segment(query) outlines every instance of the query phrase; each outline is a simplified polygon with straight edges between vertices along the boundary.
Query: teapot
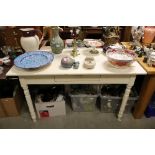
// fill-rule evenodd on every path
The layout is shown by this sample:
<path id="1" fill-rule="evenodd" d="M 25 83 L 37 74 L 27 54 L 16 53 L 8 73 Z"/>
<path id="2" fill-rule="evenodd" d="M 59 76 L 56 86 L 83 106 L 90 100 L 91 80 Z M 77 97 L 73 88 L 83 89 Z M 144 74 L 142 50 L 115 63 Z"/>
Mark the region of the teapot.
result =
<path id="1" fill-rule="evenodd" d="M 22 37 L 20 38 L 20 42 L 22 47 L 26 52 L 30 51 L 34 51 L 39 50 L 39 46 L 42 40 L 42 34 L 41 33 L 41 37 L 40 39 L 38 35 L 38 31 L 39 31 L 40 34 L 41 32 L 42 31 L 36 30 L 38 29 L 30 28 L 21 28 L 20 30 L 22 33 Z"/>

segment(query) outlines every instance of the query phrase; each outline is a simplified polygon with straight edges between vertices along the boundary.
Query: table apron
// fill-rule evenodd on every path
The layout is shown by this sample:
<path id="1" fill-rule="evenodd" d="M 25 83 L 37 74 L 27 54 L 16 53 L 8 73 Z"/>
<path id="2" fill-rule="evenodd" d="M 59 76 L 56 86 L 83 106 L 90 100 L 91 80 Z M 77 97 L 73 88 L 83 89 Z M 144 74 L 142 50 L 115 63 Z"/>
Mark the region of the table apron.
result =
<path id="1" fill-rule="evenodd" d="M 19 77 L 19 79 L 23 82 L 28 85 L 31 84 L 129 84 L 132 80 L 132 79 L 136 77 L 136 75 L 122 75 L 118 76 L 108 75 L 86 75 L 88 76 L 84 75 L 56 75 L 54 76 L 39 76 L 25 77 Z"/>
<path id="2" fill-rule="evenodd" d="M 31 76 L 33 77 L 29 76 L 28 77 L 27 76 L 23 77 L 19 77 L 19 78 L 22 84 L 23 83 L 27 85 L 36 84 L 40 85 L 41 84 L 54 84 L 54 76 L 38 76 L 40 77 L 36 76 Z"/>

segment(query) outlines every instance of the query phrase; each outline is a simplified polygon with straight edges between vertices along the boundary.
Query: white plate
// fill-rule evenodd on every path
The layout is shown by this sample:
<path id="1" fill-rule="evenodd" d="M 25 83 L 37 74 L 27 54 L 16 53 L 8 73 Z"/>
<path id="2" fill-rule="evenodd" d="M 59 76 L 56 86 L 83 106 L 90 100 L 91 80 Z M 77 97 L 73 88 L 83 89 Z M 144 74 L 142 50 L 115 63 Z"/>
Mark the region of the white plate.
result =
<path id="1" fill-rule="evenodd" d="M 89 40 L 85 39 L 84 41 L 86 41 L 89 46 L 94 47 L 102 47 L 104 44 L 105 43 L 99 40 L 91 39 L 90 40 L 88 39 Z"/>

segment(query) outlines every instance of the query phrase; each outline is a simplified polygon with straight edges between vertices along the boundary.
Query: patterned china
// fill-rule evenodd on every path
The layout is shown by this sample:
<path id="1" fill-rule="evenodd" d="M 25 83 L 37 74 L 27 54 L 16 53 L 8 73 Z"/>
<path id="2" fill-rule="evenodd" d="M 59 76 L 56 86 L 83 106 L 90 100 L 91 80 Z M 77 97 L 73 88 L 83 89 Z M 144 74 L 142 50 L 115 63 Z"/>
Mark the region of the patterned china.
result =
<path id="1" fill-rule="evenodd" d="M 109 49 L 106 51 L 106 55 L 108 59 L 108 60 L 112 66 L 119 68 L 123 67 L 127 67 L 131 65 L 134 61 L 137 55 L 136 54 L 134 51 L 126 49 Z"/>
<path id="2" fill-rule="evenodd" d="M 49 64 L 53 61 L 54 57 L 54 55 L 55 54 L 44 51 L 34 51 L 32 52 L 27 52 L 17 57 L 14 61 L 15 66 L 20 67 L 18 68 L 29 69 L 34 69 L 42 67 Z"/>

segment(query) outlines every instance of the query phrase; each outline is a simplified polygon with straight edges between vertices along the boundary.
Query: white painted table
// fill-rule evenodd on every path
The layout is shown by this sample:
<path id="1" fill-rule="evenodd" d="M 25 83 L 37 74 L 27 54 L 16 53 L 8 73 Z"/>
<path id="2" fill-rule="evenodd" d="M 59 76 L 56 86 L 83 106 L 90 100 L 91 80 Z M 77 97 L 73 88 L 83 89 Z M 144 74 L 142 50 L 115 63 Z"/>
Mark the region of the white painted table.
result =
<path id="1" fill-rule="evenodd" d="M 86 69 L 83 67 L 83 63 L 86 56 L 91 54 L 89 53 L 90 49 L 88 48 L 81 48 L 80 47 L 79 52 L 81 54 L 74 58 L 76 61 L 80 61 L 80 65 L 78 69 L 72 69 L 74 68 L 67 69 L 62 67 L 60 61 L 61 63 L 61 58 L 64 56 L 71 56 L 70 54 L 72 49 L 70 48 L 65 48 L 61 54 L 55 55 L 53 62 L 49 65 L 43 68 L 35 70 L 26 70 L 18 68 L 14 66 L 10 69 L 6 75 L 7 76 L 15 76 L 19 77 L 19 80 L 24 92 L 29 109 L 33 121 L 36 121 L 36 114 L 34 108 L 29 91 L 28 86 L 28 85 L 35 84 L 126 84 L 127 86 L 125 91 L 120 109 L 118 115 L 118 120 L 121 120 L 130 92 L 131 89 L 135 81 L 136 75 L 141 75 L 146 74 L 146 71 L 140 66 L 138 62 L 134 62 L 131 67 L 129 67 L 125 69 L 120 69 L 112 67 L 107 61 L 107 59 L 103 53 L 101 48 L 100 50 L 99 48 L 100 53 L 97 55 L 93 57 L 95 57 L 96 65 L 94 69 Z M 50 51 L 50 47 L 44 47 L 40 50 L 45 50 Z"/>

